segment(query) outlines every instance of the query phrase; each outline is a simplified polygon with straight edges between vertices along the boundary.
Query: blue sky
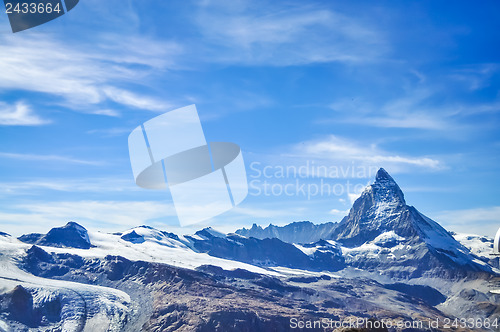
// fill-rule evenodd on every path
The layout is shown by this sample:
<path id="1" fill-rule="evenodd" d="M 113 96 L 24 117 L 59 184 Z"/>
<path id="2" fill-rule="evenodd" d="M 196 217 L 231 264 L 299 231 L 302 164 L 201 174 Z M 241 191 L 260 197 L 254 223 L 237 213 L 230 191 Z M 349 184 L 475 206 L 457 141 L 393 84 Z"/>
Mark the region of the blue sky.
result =
<path id="1" fill-rule="evenodd" d="M 128 154 L 127 135 L 137 126 L 163 112 L 196 103 L 207 141 L 231 141 L 241 146 L 251 184 L 249 196 L 239 207 L 195 227 L 211 226 L 227 231 L 254 223 L 265 225 L 304 220 L 316 222 L 339 221 L 346 213 L 361 187 L 374 180 L 373 170 L 384 166 L 404 190 L 407 202 L 451 230 L 493 236 L 500 223 L 500 26 L 498 1 L 485 1 L 479 7 L 467 1 L 445 2 L 354 1 L 344 2 L 322 1 L 175 1 L 81 0 L 79 6 L 60 18 L 33 29 L 12 35 L 6 15 L 0 16 L 0 230 L 17 235 L 33 231 L 44 231 L 73 219 L 90 229 L 123 230 L 143 223 L 185 234 L 195 229 L 180 228 L 168 191 L 147 191 L 134 185 Z M 279 194 L 285 185 L 324 185 L 340 190 L 333 194 Z M 300 169 L 306 172 L 282 176 L 278 173 L 282 168 Z M 364 173 L 337 176 L 330 171 L 341 170 L 349 173 L 353 168 Z M 328 168 L 328 175 L 313 176 L 314 167 Z M 276 192 L 264 195 L 265 180 Z"/>

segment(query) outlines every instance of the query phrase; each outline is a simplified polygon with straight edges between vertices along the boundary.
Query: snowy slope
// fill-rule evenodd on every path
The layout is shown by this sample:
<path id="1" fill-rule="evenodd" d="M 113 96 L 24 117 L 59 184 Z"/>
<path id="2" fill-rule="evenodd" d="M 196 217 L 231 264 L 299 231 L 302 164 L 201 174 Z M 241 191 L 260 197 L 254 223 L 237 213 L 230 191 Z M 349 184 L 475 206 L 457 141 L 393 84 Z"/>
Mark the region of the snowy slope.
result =
<path id="1" fill-rule="evenodd" d="M 185 237 L 162 231 L 146 226 L 140 226 L 121 233 L 111 234 L 99 232 L 88 232 L 88 234 L 92 247 L 88 249 L 68 248 L 60 248 L 45 246 L 39 246 L 44 250 L 48 252 L 61 253 L 68 253 L 88 258 L 102 258 L 108 255 L 121 256 L 130 260 L 135 261 L 139 260 L 151 262 L 163 263 L 179 267 L 193 269 L 206 264 L 215 265 L 227 270 L 231 270 L 239 268 L 253 272 L 271 275 L 279 275 L 276 272 L 257 267 L 252 265 L 211 256 L 205 253 L 200 253 L 193 250 L 190 246 L 190 242 Z M 141 237 L 145 240 L 143 241 L 128 241 L 121 238 L 133 232 Z M 18 247 L 21 252 L 32 246 L 14 239 L 11 246 Z M 0 251 L 3 251 L 3 243 L 0 242 Z"/>
<path id="2" fill-rule="evenodd" d="M 463 245 L 468 248 L 471 252 L 478 256 L 487 258 L 491 258 L 491 254 L 493 253 L 493 239 L 488 237 L 471 234 L 457 233 L 451 233 L 453 237 Z"/>
<path id="3" fill-rule="evenodd" d="M 25 255 L 25 250 L 31 246 L 9 236 L 0 236 L 0 293 L 5 293 L 18 286 L 22 286 L 32 294 L 34 307 L 40 306 L 44 303 L 52 301 L 57 296 L 60 300 L 62 305 L 61 314 L 61 324 L 60 328 L 64 331 L 120 331 L 127 317 L 133 309 L 130 298 L 126 293 L 112 288 L 83 284 L 74 282 L 55 280 L 37 277 L 18 268 L 16 263 Z M 5 323 L 0 321 L 0 326 L 9 324 Z"/>

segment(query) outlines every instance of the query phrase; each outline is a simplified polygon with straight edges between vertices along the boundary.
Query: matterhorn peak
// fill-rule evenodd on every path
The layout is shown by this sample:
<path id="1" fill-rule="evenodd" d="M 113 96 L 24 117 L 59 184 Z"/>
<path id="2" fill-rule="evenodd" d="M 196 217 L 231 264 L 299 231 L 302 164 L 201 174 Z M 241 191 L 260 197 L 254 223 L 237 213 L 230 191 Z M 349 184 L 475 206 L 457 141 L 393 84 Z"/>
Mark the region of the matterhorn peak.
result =
<path id="1" fill-rule="evenodd" d="M 403 236 L 408 234 L 408 224 L 400 218 L 403 212 L 408 209 L 402 191 L 394 180 L 385 169 L 380 168 L 376 175 L 374 183 L 366 187 L 359 198 L 355 201 L 348 215 L 341 221 L 340 225 L 335 231 L 334 239 L 339 241 L 348 246 L 356 246 L 375 239 L 379 235 L 387 231 L 395 231 L 398 235 Z"/>
<path id="2" fill-rule="evenodd" d="M 394 180 L 384 168 L 380 168 L 377 172 L 375 179 L 376 182 L 386 181 L 390 181 L 395 182 Z"/>
<path id="3" fill-rule="evenodd" d="M 406 205 L 403 192 L 395 181 L 384 168 L 380 168 L 377 173 L 375 178 L 375 182 L 370 186 L 368 186 L 363 194 L 369 194 L 372 198 L 375 203 L 382 203 L 391 202 L 396 203 L 402 205 Z"/>
<path id="4" fill-rule="evenodd" d="M 345 259 L 353 266 L 365 268 L 369 267 L 374 271 L 387 270 L 391 274 L 403 277 L 418 277 L 426 275 L 444 274 L 454 277 L 476 271 L 489 271 L 488 267 L 475 259 L 466 248 L 459 243 L 442 227 L 436 222 L 422 214 L 415 208 L 406 204 L 403 193 L 395 181 L 382 167 L 377 173 L 373 184 L 368 186 L 354 203 L 349 213 L 337 226 L 330 239 L 336 241 L 353 254 Z M 400 267 L 404 270 L 393 269 L 395 265 Z"/>

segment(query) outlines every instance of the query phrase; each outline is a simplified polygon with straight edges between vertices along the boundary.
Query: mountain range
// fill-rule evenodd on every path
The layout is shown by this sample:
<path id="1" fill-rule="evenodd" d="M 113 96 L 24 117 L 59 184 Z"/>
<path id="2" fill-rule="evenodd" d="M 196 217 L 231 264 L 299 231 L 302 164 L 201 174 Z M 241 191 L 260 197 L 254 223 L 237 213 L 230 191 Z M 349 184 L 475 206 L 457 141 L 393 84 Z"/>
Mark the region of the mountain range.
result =
<path id="1" fill-rule="evenodd" d="M 342 246 L 343 255 L 347 265 L 369 271 L 380 271 L 393 277 L 413 278 L 425 276 L 438 276 L 454 278 L 482 272 L 492 273 L 491 267 L 472 253 L 439 224 L 422 214 L 412 206 L 407 205 L 402 191 L 394 180 L 383 168 L 377 172 L 374 184 L 366 187 L 360 196 L 354 203 L 347 216 L 339 223 L 330 223 L 315 225 L 309 222 L 299 222 L 280 227 L 271 225 L 264 229 L 256 225 L 249 229 L 236 230 L 237 234 L 262 239 L 274 237 L 286 242 L 307 243 L 312 239 L 316 241 L 320 239 L 336 243 Z"/>
<path id="2" fill-rule="evenodd" d="M 340 322 L 354 317 L 362 322 L 354 331 L 369 330 L 367 320 L 383 322 L 387 331 L 391 322 L 406 322 L 414 324 L 396 331 L 431 331 L 419 322 L 452 320 L 459 317 L 498 321 L 500 313 L 500 297 L 487 291 L 499 276 L 498 261 L 487 255 L 491 239 L 476 236 L 451 233 L 406 203 L 403 192 L 394 180 L 384 169 L 379 169 L 373 184 L 367 186 L 345 217 L 338 223 L 315 224 L 305 221 L 263 228 L 257 225 L 227 235 L 208 227 L 191 235 L 180 235 L 146 226 L 142 226 L 116 233 L 90 232 L 74 221 L 53 229 L 46 234 L 25 234 L 16 239 L 5 233 L 0 234 L 0 331 L 18 330 L 119 331 L 291 331 L 291 319 L 307 321 L 326 319 Z"/>

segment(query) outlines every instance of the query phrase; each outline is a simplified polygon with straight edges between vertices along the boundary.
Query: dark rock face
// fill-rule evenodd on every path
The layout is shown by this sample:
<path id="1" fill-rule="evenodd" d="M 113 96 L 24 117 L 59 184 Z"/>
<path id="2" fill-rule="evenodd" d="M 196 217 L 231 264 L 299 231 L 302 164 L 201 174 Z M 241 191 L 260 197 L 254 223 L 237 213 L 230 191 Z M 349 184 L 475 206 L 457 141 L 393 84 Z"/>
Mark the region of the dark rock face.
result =
<path id="1" fill-rule="evenodd" d="M 323 239 L 327 239 L 331 238 L 331 235 L 339 223 L 334 223 L 314 224 L 308 221 L 302 221 L 300 222 L 296 222 L 283 226 L 276 226 L 271 224 L 267 227 L 263 228 L 255 224 L 249 229 L 243 228 L 236 231 L 237 234 L 247 237 L 252 237 L 260 239 L 271 238 L 277 238 L 284 242 L 293 243 L 310 243 L 319 241 Z"/>
<path id="2" fill-rule="evenodd" d="M 64 227 L 58 228 L 54 228 L 49 231 L 46 236 L 41 239 L 38 243 L 40 245 L 52 246 L 61 247 L 67 247 L 85 249 L 89 249 L 91 246 L 87 231 L 86 229 L 78 224 L 73 222 L 68 222 Z"/>
<path id="3" fill-rule="evenodd" d="M 228 310 L 223 312 L 213 312 L 208 318 L 207 322 L 202 324 L 197 330 L 201 332 L 224 331 L 239 331 L 243 332 L 260 331 L 286 331 L 290 324 L 288 319 L 285 317 L 273 317 L 273 319 L 261 319 L 255 312 L 249 311 Z"/>
<path id="4" fill-rule="evenodd" d="M 385 285 L 386 288 L 399 291 L 413 297 L 420 299 L 430 306 L 435 306 L 445 301 L 446 297 L 441 293 L 432 287 L 420 285 L 412 285 L 400 283 L 391 284 Z"/>
<path id="5" fill-rule="evenodd" d="M 36 244 L 44 235 L 45 234 L 33 233 L 29 233 L 31 234 L 26 234 L 19 237 L 17 238 L 21 241 L 30 244 Z"/>
<path id="6" fill-rule="evenodd" d="M 299 283 L 312 283 L 317 282 L 323 280 L 331 280 L 331 277 L 327 275 L 322 275 L 318 277 L 307 277 L 309 276 L 303 277 L 292 277 L 288 278 L 288 281 Z"/>
<path id="7" fill-rule="evenodd" d="M 121 236 L 121 239 L 134 243 L 141 243 L 145 242 L 145 241 L 144 237 L 138 234 L 134 231 L 130 232 Z"/>
<path id="8" fill-rule="evenodd" d="M 8 306 L 8 310 L 12 319 L 21 322 L 25 323 L 29 326 L 36 326 L 38 322 L 36 318 L 33 314 L 33 297 L 24 287 L 20 286 L 16 286 L 10 294 L 10 302 Z"/>
<path id="9" fill-rule="evenodd" d="M 341 248 L 337 243 L 333 243 L 323 240 L 314 243 L 308 244 L 303 244 L 302 247 L 310 249 L 315 249 L 313 253 L 310 257 L 315 263 L 318 268 L 322 268 L 329 271 L 335 271 L 335 268 L 339 270 L 342 268 L 346 267 L 345 259 L 344 259 Z M 333 269 L 329 269 L 326 267 L 336 267 Z"/>
<path id="10" fill-rule="evenodd" d="M 65 275 L 72 269 L 78 268 L 82 266 L 84 261 L 83 258 L 77 255 L 73 255 L 64 253 L 58 254 L 50 254 L 35 245 L 27 250 L 27 254 L 24 258 L 21 264 L 21 267 L 37 276 L 49 278 Z"/>
<path id="11" fill-rule="evenodd" d="M 351 328 L 344 331 L 346 332 L 389 332 L 388 328 L 382 323 L 381 322 L 376 320 L 376 319 L 371 318 L 365 323 L 366 327 L 362 328 Z M 415 330 L 411 329 L 413 330 L 404 330 L 409 332 L 414 331 L 415 332 L 419 330 Z"/>
<path id="12" fill-rule="evenodd" d="M 483 260 L 488 264 L 498 269 L 500 269 L 500 257 L 494 257 L 492 258 L 487 260 Z"/>
<path id="13" fill-rule="evenodd" d="M 60 321 L 61 317 L 61 307 L 62 309 L 61 299 L 58 297 L 44 302 L 35 307 L 33 301 L 33 296 L 30 291 L 18 284 L 12 291 L 2 295 L 0 295 L 0 313 L 5 313 L 9 319 L 23 324 L 29 327 L 37 327 Z"/>
<path id="14" fill-rule="evenodd" d="M 195 269 L 198 271 L 206 273 L 214 276 L 218 276 L 226 278 L 230 278 L 249 279 L 247 280 L 253 279 L 257 279 L 262 276 L 259 274 L 242 269 L 239 268 L 234 270 L 225 270 L 220 267 L 211 265 L 203 265 Z"/>
<path id="15" fill-rule="evenodd" d="M 43 246 L 76 248 L 83 249 L 89 249 L 91 246 L 90 240 L 86 229 L 80 225 L 74 222 L 68 222 L 65 226 L 51 229 L 46 235 L 38 234 L 34 233 L 21 236 L 17 239 L 26 243 L 35 244 Z"/>
<path id="16" fill-rule="evenodd" d="M 236 236 L 230 236 L 223 238 L 215 236 L 211 236 L 204 240 L 198 240 L 194 238 L 189 238 L 193 240 L 195 249 L 201 252 L 205 252 L 212 256 L 235 260 L 259 265 L 306 266 L 309 264 L 309 258 L 294 246 L 276 239 L 263 239 L 247 238 Z M 195 234 L 200 235 L 200 231 Z"/>
<path id="17" fill-rule="evenodd" d="M 193 242 L 194 248 L 200 252 L 205 252 L 212 256 L 239 261 L 261 266 L 279 266 L 303 269 L 318 270 L 337 271 L 345 267 L 344 261 L 340 249 L 332 246 L 325 242 L 318 243 L 318 246 L 323 246 L 323 250 L 317 250 L 313 256 L 309 256 L 293 245 L 282 241 L 276 238 L 268 238 L 262 239 L 248 238 L 233 234 L 223 237 L 213 235 L 206 230 L 195 233 L 203 240 L 195 237 L 186 237 Z"/>
<path id="18" fill-rule="evenodd" d="M 417 235 L 408 222 L 409 215 L 403 193 L 396 183 L 385 170 L 381 169 L 377 172 L 375 183 L 367 187 L 359 198 L 354 203 L 348 215 L 341 222 L 331 237 L 349 247 L 355 247 L 372 240 L 385 231 L 398 230 L 398 235 L 405 237 L 409 237 Z"/>

